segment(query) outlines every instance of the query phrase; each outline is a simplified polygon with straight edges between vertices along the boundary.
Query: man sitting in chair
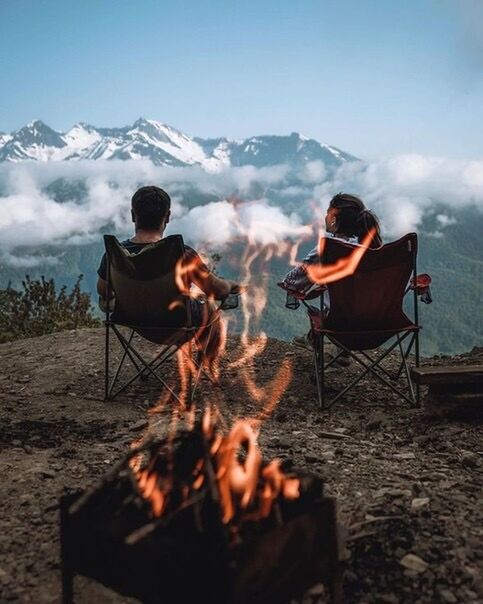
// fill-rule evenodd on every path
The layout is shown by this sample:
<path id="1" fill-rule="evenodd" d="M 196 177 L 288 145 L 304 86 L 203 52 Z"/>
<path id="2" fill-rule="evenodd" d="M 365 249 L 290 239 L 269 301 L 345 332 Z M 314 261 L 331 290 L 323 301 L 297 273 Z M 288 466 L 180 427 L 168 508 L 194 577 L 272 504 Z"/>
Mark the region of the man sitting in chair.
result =
<path id="1" fill-rule="evenodd" d="M 169 221 L 171 200 L 168 194 L 162 189 L 155 186 L 144 186 L 137 190 L 131 199 L 131 213 L 135 228 L 134 236 L 120 243 L 129 253 L 138 253 L 147 245 L 160 241 L 163 237 L 166 226 Z M 222 300 L 232 293 L 240 293 L 240 286 L 235 282 L 217 277 L 210 271 L 197 252 L 192 248 L 185 245 L 184 266 L 189 267 L 185 279 L 188 285 L 195 285 L 211 300 Z M 191 318 L 194 326 L 211 325 L 211 330 L 200 330 L 199 340 L 205 349 L 209 358 L 218 348 L 223 339 L 225 328 L 220 314 L 213 303 L 201 298 L 196 299 L 190 298 Z M 107 265 L 106 254 L 104 254 L 99 265 L 98 274 L 97 291 L 104 301 L 107 297 Z"/>

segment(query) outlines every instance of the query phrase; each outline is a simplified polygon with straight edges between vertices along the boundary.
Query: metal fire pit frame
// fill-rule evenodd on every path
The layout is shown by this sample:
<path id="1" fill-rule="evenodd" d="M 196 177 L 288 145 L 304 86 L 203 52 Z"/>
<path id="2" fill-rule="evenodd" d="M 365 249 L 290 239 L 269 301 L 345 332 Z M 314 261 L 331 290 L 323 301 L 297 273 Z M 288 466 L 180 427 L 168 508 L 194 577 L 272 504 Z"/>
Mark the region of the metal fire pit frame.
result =
<path id="1" fill-rule="evenodd" d="M 285 523 L 265 532 L 252 544 L 241 567 L 232 573 L 229 563 L 216 567 L 213 581 L 221 581 L 220 592 L 225 594 L 218 601 L 211 596 L 211 603 L 220 602 L 232 604 L 281 604 L 301 595 L 316 584 L 323 583 L 329 591 L 333 604 L 341 604 L 343 600 L 340 561 L 340 550 L 336 500 L 330 497 L 322 497 Z M 88 530 L 69 509 L 78 500 L 80 494 L 60 497 L 60 522 L 62 597 L 63 604 L 74 604 L 74 579 L 77 574 L 97 581 L 121 594 L 136 598 L 147 604 L 180 604 L 186 601 L 174 595 L 169 586 L 173 589 L 173 579 L 167 571 L 163 577 L 162 560 L 157 568 L 156 577 L 150 571 L 147 580 L 153 585 L 147 596 L 146 577 L 141 581 L 131 567 L 132 560 L 138 569 L 143 566 L 141 558 L 147 554 L 138 548 L 131 548 L 121 541 L 107 542 L 107 548 L 112 547 L 113 556 L 125 561 L 126 568 L 119 568 L 119 575 L 114 582 L 99 567 L 99 557 L 105 559 L 106 541 L 102 535 L 85 536 Z M 185 568 L 186 582 L 194 581 L 193 568 Z M 196 595 L 202 601 L 206 601 L 201 590 L 196 589 Z M 99 548 L 94 547 L 99 538 Z"/>

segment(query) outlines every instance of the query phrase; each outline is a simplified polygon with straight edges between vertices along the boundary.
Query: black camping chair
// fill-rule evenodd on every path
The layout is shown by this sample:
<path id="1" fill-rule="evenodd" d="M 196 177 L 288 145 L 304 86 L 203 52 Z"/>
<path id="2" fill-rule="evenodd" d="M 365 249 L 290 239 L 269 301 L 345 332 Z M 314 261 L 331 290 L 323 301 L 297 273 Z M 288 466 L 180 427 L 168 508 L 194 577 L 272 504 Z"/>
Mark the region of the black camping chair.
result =
<path id="1" fill-rule="evenodd" d="M 414 347 L 415 365 L 419 367 L 419 332 L 421 328 L 418 322 L 418 296 L 426 303 L 431 302 L 429 290 L 430 275 L 417 275 L 417 234 L 411 233 L 396 241 L 375 249 L 367 249 L 353 274 L 328 284 L 316 292 L 320 300 L 319 308 L 309 305 L 306 297 L 293 291 L 287 291 L 287 308 L 295 308 L 302 302 L 307 308 L 313 339 L 315 377 L 320 407 L 329 408 L 369 373 L 413 406 L 419 406 L 419 386 L 413 386 L 409 369 L 409 356 Z M 325 396 L 325 372 L 345 352 L 363 368 L 332 400 L 326 403 Z M 337 239 L 327 238 L 320 260 L 323 266 L 334 265 L 354 252 L 354 246 Z M 396 348 L 400 354 L 400 362 L 397 370 L 391 373 L 380 364 Z M 404 295 L 413 290 L 413 320 L 409 319 L 403 310 Z M 327 339 L 340 349 L 335 356 L 326 362 L 324 346 Z M 323 292 L 327 288 L 330 304 L 328 310 L 324 305 Z M 403 372 L 407 383 L 406 389 L 398 384 Z M 374 356 L 372 351 L 391 341 L 387 346 Z"/>
<path id="2" fill-rule="evenodd" d="M 146 245 L 140 252 L 133 254 L 127 251 L 114 236 L 104 235 L 106 253 L 107 275 L 107 298 L 110 304 L 104 303 L 105 321 L 105 400 L 112 400 L 137 379 L 147 379 L 150 375 L 178 401 L 179 397 L 166 382 L 159 372 L 161 366 L 187 343 L 188 353 L 196 368 L 196 376 L 189 372 L 188 405 L 192 402 L 197 384 L 203 371 L 202 364 L 207 349 L 201 347 L 198 338 L 200 327 L 193 324 L 189 296 L 182 293 L 177 284 L 176 267 L 184 255 L 184 244 L 181 235 L 172 235 L 150 245 Z M 134 334 L 160 346 L 160 350 L 151 360 L 147 360 L 134 345 Z M 112 378 L 110 376 L 110 337 L 112 331 L 122 348 L 123 353 Z M 128 358 L 135 368 L 135 374 L 119 385 L 121 371 Z M 220 305 L 224 309 L 237 307 L 237 297 L 230 296 L 230 302 Z M 204 324 L 202 329 L 211 331 L 214 324 L 220 317 L 216 314 L 209 323 Z M 128 328 L 131 332 L 127 337 L 120 331 L 121 326 Z M 193 359 L 193 342 L 199 351 L 196 359 Z"/>

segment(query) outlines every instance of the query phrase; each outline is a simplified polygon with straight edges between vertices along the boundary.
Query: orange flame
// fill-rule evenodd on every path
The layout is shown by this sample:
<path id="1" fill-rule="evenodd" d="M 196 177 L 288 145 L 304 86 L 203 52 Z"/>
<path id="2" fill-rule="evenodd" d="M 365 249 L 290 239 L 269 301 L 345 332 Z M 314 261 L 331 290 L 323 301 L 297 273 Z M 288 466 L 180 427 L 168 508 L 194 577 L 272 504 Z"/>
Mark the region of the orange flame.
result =
<path id="1" fill-rule="evenodd" d="M 239 522 L 269 517 L 274 501 L 280 496 L 288 500 L 299 498 L 300 479 L 285 475 L 280 466 L 280 461 L 275 459 L 262 468 L 262 456 L 257 443 L 258 431 L 250 424 L 249 420 L 236 420 L 227 436 L 223 436 L 214 423 L 217 416 L 209 406 L 201 418 L 201 428 L 206 441 L 212 443 L 209 450 L 216 473 L 215 478 L 219 497 L 221 521 L 227 525 L 237 516 Z M 137 481 L 138 490 L 141 497 L 150 503 L 152 513 L 155 518 L 159 518 L 166 511 L 174 486 L 172 473 L 167 476 L 160 477 L 154 469 L 155 458 L 151 459 L 147 468 L 140 469 L 141 458 L 135 456 L 131 461 L 131 469 Z M 181 488 L 181 509 L 189 498 L 191 491 L 199 491 L 207 482 L 204 459 L 198 459 L 192 473 L 193 477 L 191 487 L 185 484 Z M 241 450 L 245 452 L 244 460 L 240 458 Z"/>
<path id="2" fill-rule="evenodd" d="M 336 263 L 327 265 L 320 264 L 306 265 L 307 273 L 311 281 L 320 285 L 324 285 L 344 278 L 353 274 L 362 258 L 369 246 L 375 234 L 375 229 L 371 229 L 363 240 L 360 246 L 355 247 L 353 252 L 345 258 L 339 259 Z M 318 251 L 320 257 L 325 249 L 326 240 L 322 236 L 319 240 Z"/>
<path id="3" fill-rule="evenodd" d="M 236 419 L 227 434 L 219 428 L 224 419 L 214 401 L 216 397 L 212 394 L 212 404 L 206 405 L 201 418 L 201 430 L 208 446 L 208 453 L 215 470 L 216 487 L 219 495 L 221 519 L 224 523 L 269 517 L 276 498 L 295 499 L 300 496 L 300 480 L 283 473 L 280 460 L 276 459 L 264 466 L 257 440 L 262 423 L 273 411 L 289 385 L 292 375 L 292 361 L 284 359 L 272 380 L 265 384 L 258 384 L 253 374 L 253 364 L 266 347 L 267 337 L 263 331 L 251 338 L 250 333 L 257 324 L 266 305 L 269 273 L 266 263 L 274 256 L 288 255 L 290 264 L 294 266 L 299 243 L 283 242 L 277 244 L 261 245 L 252 240 L 246 245 L 241 261 L 243 269 L 242 282 L 248 285 L 249 295 L 240 298 L 244 322 L 238 356 L 230 364 L 232 368 L 237 368 L 250 399 L 259 403 L 260 409 L 254 418 Z M 140 495 L 150 503 L 153 516 L 158 518 L 167 510 L 173 485 L 172 477 L 161 479 L 151 466 L 142 470 L 142 454 L 131 458 L 131 469 L 137 481 Z M 170 434 L 174 435 L 180 415 L 184 416 L 190 430 L 195 427 L 195 409 L 188 406 L 189 381 L 198 375 L 200 368 L 191 358 L 191 343 L 186 343 L 177 353 L 179 380 L 178 404 L 173 408 Z M 351 254 L 332 265 L 306 265 L 307 272 L 313 283 L 324 284 L 344 278 L 355 271 L 374 234 L 373 230 Z M 222 322 L 218 342 L 208 350 L 203 367 L 214 384 L 218 382 L 220 360 L 225 350 L 226 340 L 226 324 Z M 201 293 L 190 286 L 190 275 L 200 270 L 197 260 L 178 262 L 175 278 L 179 291 L 190 298 L 199 298 Z M 183 485 L 182 490 L 183 505 L 189 499 L 190 491 L 201 491 L 209 481 L 205 459 L 199 459 L 193 470 L 191 486 Z M 209 297 L 205 305 L 201 325 L 197 328 L 194 343 L 198 348 L 210 329 L 209 305 L 215 301 Z M 151 412 L 152 416 L 164 409 L 171 398 L 168 392 Z M 319 254 L 323 252 L 326 240 L 320 237 Z"/>

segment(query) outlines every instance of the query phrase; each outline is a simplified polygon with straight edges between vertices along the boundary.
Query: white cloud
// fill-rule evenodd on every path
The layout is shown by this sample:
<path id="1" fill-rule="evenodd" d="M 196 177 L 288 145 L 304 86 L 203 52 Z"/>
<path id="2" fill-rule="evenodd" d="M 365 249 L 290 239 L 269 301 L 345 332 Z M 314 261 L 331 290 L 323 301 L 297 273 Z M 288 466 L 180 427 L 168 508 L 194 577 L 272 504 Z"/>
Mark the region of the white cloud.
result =
<path id="1" fill-rule="evenodd" d="M 199 242 L 204 244 L 217 246 L 224 245 L 234 237 L 237 231 L 237 213 L 235 207 L 227 201 L 223 200 L 218 202 L 213 202 L 193 208 L 186 213 L 180 218 L 172 221 L 169 225 L 168 233 L 182 233 L 185 239 L 194 242 Z"/>
<path id="2" fill-rule="evenodd" d="M 425 210 L 438 202 L 457 208 L 474 205 L 483 210 L 483 160 L 467 161 L 417 155 L 402 155 L 365 164 L 361 162 L 345 163 L 336 171 L 331 179 L 315 187 L 314 197 L 326 205 L 334 193 L 340 191 L 351 192 L 361 197 L 369 208 L 379 216 L 384 231 L 388 237 L 397 236 L 416 229 Z"/>
<path id="3" fill-rule="evenodd" d="M 34 256 L 29 254 L 21 255 L 12 254 L 7 251 L 0 250 L 0 260 L 8 265 L 19 268 L 24 268 L 49 265 L 55 265 L 59 263 L 59 258 L 54 256 L 42 256 L 38 255 Z"/>
<path id="4" fill-rule="evenodd" d="M 240 235 L 237 212 L 232 205 L 222 199 L 234 193 L 241 197 L 247 196 L 254 185 L 266 187 L 282 184 L 288 170 L 285 165 L 258 169 L 252 166 L 226 169 L 215 174 L 208 174 L 199 167 L 185 168 L 154 167 L 149 161 L 89 161 L 54 163 L 30 162 L 0 165 L 0 188 L 5 194 L 0 200 L 0 249 L 10 253 L 3 257 L 11 264 L 12 250 L 19 246 L 39 246 L 45 244 L 65 244 L 91 242 L 102 227 L 111 226 L 115 232 L 126 233 L 131 231 L 130 199 L 134 191 L 143 184 L 154 183 L 166 188 L 172 195 L 172 220 L 170 230 L 177 228 L 192 241 L 223 245 L 233 237 Z M 60 178 L 72 182 L 81 181 L 85 183 L 86 192 L 81 202 L 70 200 L 59 203 L 45 192 L 45 187 Z M 193 191 L 210 195 L 219 200 L 202 208 L 188 209 L 181 204 L 182 197 L 191 195 Z"/>
<path id="5" fill-rule="evenodd" d="M 325 175 L 325 167 L 318 162 L 311 162 L 295 176 L 286 166 L 227 168 L 217 174 L 208 174 L 198 167 L 182 168 L 155 167 L 149 161 L 96 161 L 2 164 L 0 169 L 0 251 L 8 262 L 12 264 L 18 247 L 89 242 L 96 239 L 101 228 L 108 227 L 122 234 L 131 232 L 130 199 L 135 189 L 142 184 L 153 183 L 164 187 L 170 192 L 173 202 L 170 232 L 181 231 L 189 241 L 219 248 L 238 237 L 249 236 L 260 242 L 271 243 L 285 237 L 304 237 L 309 231 L 303 228 L 303 220 L 315 220 L 314 203 L 324 210 L 334 193 L 344 191 L 359 195 L 380 218 L 386 239 L 416 229 L 425 211 L 437 202 L 459 208 L 472 204 L 483 210 L 483 160 L 466 161 L 416 155 L 402 155 L 365 164 L 361 162 L 346 162 L 321 182 Z M 71 200 L 60 203 L 44 191 L 47 185 L 60 178 L 70 181 L 84 181 L 86 193 L 81 200 Z M 265 190 L 276 191 L 280 200 L 298 196 L 301 201 L 289 202 L 296 212 L 289 213 L 269 203 L 263 196 Z M 215 200 L 200 207 L 192 207 L 191 195 L 201 193 Z M 250 203 L 226 202 L 233 195 Z M 444 228 L 450 223 L 443 218 L 439 222 L 439 228 Z"/>
<path id="6" fill-rule="evenodd" d="M 323 182 L 327 175 L 327 171 L 325 165 L 323 161 L 311 161 L 306 163 L 301 173 L 301 181 L 308 183 L 318 183 Z"/>
<path id="7" fill-rule="evenodd" d="M 269 205 L 266 200 L 259 200 L 254 202 L 241 205 L 239 209 L 239 232 L 241 236 L 245 236 L 249 241 L 260 243 L 264 245 L 273 244 L 287 238 L 296 239 L 312 235 L 312 228 L 302 225 L 299 217 L 293 213 L 289 216 L 283 213 L 280 208 Z"/>
<path id="8" fill-rule="evenodd" d="M 453 217 L 448 216 L 444 214 L 437 214 L 436 218 L 439 224 L 443 227 L 445 227 L 449 225 L 454 224 L 458 221 Z"/>

